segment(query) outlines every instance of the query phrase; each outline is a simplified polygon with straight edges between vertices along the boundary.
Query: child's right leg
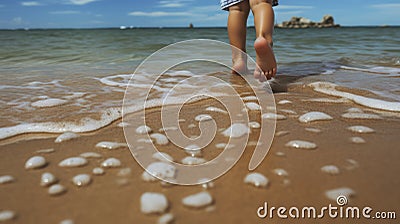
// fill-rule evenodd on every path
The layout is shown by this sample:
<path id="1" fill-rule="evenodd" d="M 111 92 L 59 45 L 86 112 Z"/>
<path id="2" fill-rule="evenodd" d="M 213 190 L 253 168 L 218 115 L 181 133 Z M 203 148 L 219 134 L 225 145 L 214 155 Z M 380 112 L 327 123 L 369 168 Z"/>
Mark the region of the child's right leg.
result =
<path id="1" fill-rule="evenodd" d="M 229 7 L 228 26 L 228 33 L 230 44 L 242 51 L 232 48 L 232 55 L 233 69 L 232 73 L 236 73 L 243 74 L 247 73 L 247 55 L 242 52 L 246 52 L 246 35 L 247 19 L 249 14 L 250 8 L 248 0 L 244 0 L 244 1 Z"/>
<path id="2" fill-rule="evenodd" d="M 274 22 L 274 12 L 272 8 L 272 0 L 250 0 L 250 6 L 254 16 L 254 21 L 256 32 L 256 41 L 254 42 L 254 46 L 256 53 L 256 62 L 259 68 L 255 68 L 254 76 L 261 81 L 267 80 L 276 75 L 277 67 L 275 56 L 272 47 L 273 42 L 272 37 Z"/>

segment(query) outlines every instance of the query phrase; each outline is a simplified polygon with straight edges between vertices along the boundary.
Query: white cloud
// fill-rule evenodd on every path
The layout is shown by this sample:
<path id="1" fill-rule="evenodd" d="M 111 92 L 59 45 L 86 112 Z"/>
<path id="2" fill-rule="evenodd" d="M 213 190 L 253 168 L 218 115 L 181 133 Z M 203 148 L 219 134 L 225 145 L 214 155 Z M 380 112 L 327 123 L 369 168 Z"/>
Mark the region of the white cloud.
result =
<path id="1" fill-rule="evenodd" d="M 374 4 L 369 6 L 373 8 L 384 9 L 393 9 L 395 8 L 400 9 L 400 3 L 391 3 L 387 4 Z"/>
<path id="2" fill-rule="evenodd" d="M 77 11 L 67 10 L 65 11 L 53 11 L 48 13 L 52 14 L 61 15 L 74 14 L 78 14 L 81 12 Z"/>
<path id="3" fill-rule="evenodd" d="M 70 5 L 71 4 L 78 5 L 83 5 L 93 2 L 98 1 L 96 0 L 69 0 Z"/>
<path id="4" fill-rule="evenodd" d="M 30 1 L 26 2 L 21 2 L 21 5 L 24 6 L 38 6 L 43 5 L 41 3 L 34 1 Z"/>
<path id="5" fill-rule="evenodd" d="M 158 7 L 167 8 L 177 8 L 185 6 L 185 2 L 193 1 L 191 0 L 163 0 L 158 2 L 159 3 Z"/>
<path id="6" fill-rule="evenodd" d="M 135 12 L 131 12 L 127 15 L 134 16 L 138 16 L 155 17 L 162 17 L 179 16 L 188 16 L 192 15 L 191 13 L 187 12 L 174 12 L 156 11 L 151 12 L 133 11 Z"/>
<path id="7" fill-rule="evenodd" d="M 301 14 L 305 12 L 301 10 L 296 10 L 292 11 L 289 11 L 279 12 L 279 15 L 283 15 L 281 16 L 286 15 L 286 16 L 288 15 L 299 16 L 297 15 Z"/>
<path id="8" fill-rule="evenodd" d="M 311 6 L 307 6 L 295 5 L 279 5 L 275 8 L 278 10 L 299 10 L 312 9 L 315 7 Z"/>
<path id="9" fill-rule="evenodd" d="M 173 8 L 182 7 L 185 5 L 181 3 L 162 3 L 164 4 L 160 4 L 159 7 L 168 8 Z"/>

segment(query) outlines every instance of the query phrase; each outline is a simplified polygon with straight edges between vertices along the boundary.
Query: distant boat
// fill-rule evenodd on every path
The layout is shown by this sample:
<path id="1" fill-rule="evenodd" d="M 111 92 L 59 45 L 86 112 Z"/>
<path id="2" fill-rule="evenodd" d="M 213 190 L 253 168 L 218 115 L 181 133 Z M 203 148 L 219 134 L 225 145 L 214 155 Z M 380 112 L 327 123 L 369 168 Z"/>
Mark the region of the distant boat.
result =
<path id="1" fill-rule="evenodd" d="M 125 26 L 120 26 L 121 31 L 122 30 L 127 29 L 127 27 Z"/>

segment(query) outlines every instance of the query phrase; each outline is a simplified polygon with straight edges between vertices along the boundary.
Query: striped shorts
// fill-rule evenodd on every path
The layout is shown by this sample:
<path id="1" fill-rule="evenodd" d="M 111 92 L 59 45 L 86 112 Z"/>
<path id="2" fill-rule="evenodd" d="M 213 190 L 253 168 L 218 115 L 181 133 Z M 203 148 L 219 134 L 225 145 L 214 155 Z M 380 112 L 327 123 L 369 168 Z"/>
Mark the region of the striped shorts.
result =
<path id="1" fill-rule="evenodd" d="M 239 3 L 243 1 L 244 0 L 220 0 L 221 8 L 223 10 L 228 10 L 230 6 L 232 6 Z M 277 6 L 278 4 L 278 0 L 272 0 L 272 6 Z"/>

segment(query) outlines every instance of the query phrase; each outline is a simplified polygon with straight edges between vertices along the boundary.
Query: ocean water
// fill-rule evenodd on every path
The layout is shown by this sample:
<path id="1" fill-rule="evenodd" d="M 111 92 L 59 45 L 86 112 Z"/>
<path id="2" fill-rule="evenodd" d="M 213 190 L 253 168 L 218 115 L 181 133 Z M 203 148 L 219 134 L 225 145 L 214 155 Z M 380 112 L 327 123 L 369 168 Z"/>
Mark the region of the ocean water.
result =
<path id="1" fill-rule="evenodd" d="M 0 30 L 0 75 L 1 79 L 0 90 L 0 138 L 5 138 L 19 134 L 33 132 L 56 132 L 73 131 L 80 132 L 96 130 L 121 117 L 121 107 L 125 89 L 137 66 L 153 53 L 170 44 L 191 39 L 208 39 L 229 42 L 225 28 L 198 28 L 196 29 L 133 29 L 121 30 L 117 29 L 51 30 Z M 388 104 L 395 111 L 400 101 L 400 27 L 365 27 L 361 28 L 309 29 L 290 30 L 286 29 L 276 29 L 274 35 L 274 49 L 278 62 L 278 76 L 291 76 L 311 81 L 322 81 L 357 90 L 370 97 L 381 100 L 377 104 Z M 185 64 L 172 68 L 168 75 L 158 83 L 153 95 L 153 99 L 163 99 L 166 89 L 171 87 L 182 79 L 200 74 L 212 74 L 220 72 L 227 72 L 227 68 L 207 63 L 198 62 Z M 138 88 L 150 84 L 152 74 L 148 73 L 135 74 L 134 83 Z M 197 81 L 187 84 L 188 90 L 212 91 L 208 88 L 214 84 Z M 249 28 L 247 37 L 248 53 L 252 58 L 256 55 L 251 45 L 255 38 L 254 28 Z M 230 60 L 229 55 L 215 53 L 213 46 L 203 46 L 199 51 L 212 52 L 215 56 Z M 174 58 L 166 56 L 159 63 L 170 63 Z M 132 112 L 140 107 L 132 100 L 131 105 Z M 195 53 L 182 50 L 181 56 Z M 138 97 L 144 97 L 138 90 Z"/>

